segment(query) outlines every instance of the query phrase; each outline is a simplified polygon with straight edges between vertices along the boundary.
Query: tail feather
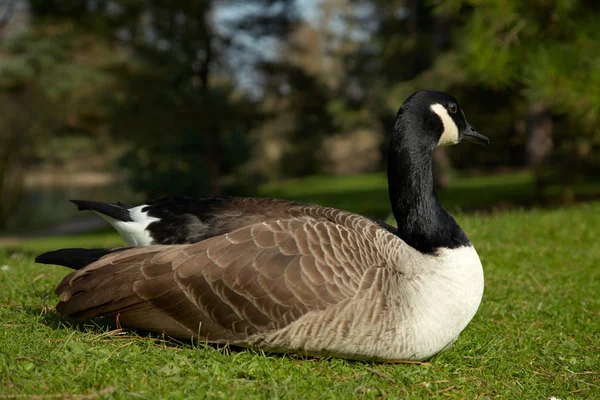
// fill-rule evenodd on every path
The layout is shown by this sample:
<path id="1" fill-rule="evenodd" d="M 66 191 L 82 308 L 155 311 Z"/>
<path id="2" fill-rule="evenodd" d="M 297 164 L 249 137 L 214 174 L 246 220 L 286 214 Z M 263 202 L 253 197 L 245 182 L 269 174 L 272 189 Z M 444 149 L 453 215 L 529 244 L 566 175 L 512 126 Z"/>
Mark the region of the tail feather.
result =
<path id="1" fill-rule="evenodd" d="M 132 222 L 133 220 L 130 214 L 129 209 L 134 208 L 127 204 L 120 202 L 114 203 L 100 202 L 84 200 L 69 200 L 78 206 L 78 210 L 89 210 L 94 211 L 100 213 L 120 221 L 128 222 Z"/>
<path id="2" fill-rule="evenodd" d="M 98 249 L 70 248 L 57 250 L 44 253 L 35 258 L 36 263 L 44 264 L 61 265 L 76 270 L 78 270 L 94 262 L 108 254 L 128 249 L 127 246 L 123 248 L 107 249 L 102 248 Z"/>

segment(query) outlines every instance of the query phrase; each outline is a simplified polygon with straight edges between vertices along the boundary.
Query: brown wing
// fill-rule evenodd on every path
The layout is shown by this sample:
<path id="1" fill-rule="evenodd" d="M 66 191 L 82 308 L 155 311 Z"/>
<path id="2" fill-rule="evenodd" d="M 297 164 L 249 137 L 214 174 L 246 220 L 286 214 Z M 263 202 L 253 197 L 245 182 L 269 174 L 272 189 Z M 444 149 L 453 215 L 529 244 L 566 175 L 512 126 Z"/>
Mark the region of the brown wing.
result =
<path id="1" fill-rule="evenodd" d="M 84 318 L 96 316 L 118 316 L 123 324 L 180 337 L 199 336 L 210 341 L 241 341 L 256 333 L 281 329 L 311 310 L 324 310 L 355 295 L 365 272 L 370 266 L 382 264 L 382 257 L 372 243 L 378 227 L 367 219 L 343 212 L 332 213 L 328 219 L 293 219 L 259 223 L 191 245 L 142 247 L 108 255 L 91 265 L 66 277 L 56 290 L 63 297 L 57 308 L 61 313 Z"/>
<path id="2" fill-rule="evenodd" d="M 312 205 L 277 199 L 232 197 L 187 197 L 178 196 L 160 199 L 150 203 L 142 210 L 158 220 L 149 224 L 146 228 L 151 235 L 154 244 L 190 244 L 228 233 L 240 228 L 264 222 L 294 218 L 305 218 L 328 219 L 341 212 L 338 210 Z M 381 222 L 376 222 L 386 230 L 394 230 L 394 228 Z"/>

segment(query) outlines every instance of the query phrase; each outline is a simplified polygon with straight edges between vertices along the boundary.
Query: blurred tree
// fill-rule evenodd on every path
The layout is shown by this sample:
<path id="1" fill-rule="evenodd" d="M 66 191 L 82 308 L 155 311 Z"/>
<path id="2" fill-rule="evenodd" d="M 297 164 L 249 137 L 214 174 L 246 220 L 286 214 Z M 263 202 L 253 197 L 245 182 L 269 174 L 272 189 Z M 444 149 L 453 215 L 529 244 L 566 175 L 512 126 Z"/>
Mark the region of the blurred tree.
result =
<path id="1" fill-rule="evenodd" d="M 1 28 L 8 24 L 8 23 L 13 16 L 16 8 L 17 0 L 0 0 L 0 28 Z"/>
<path id="2" fill-rule="evenodd" d="M 5 226 L 11 214 L 19 204 L 24 187 L 24 175 L 27 167 L 36 157 L 34 142 L 45 139 L 47 133 L 56 123 L 53 105 L 41 91 L 32 89 L 20 89 L 10 93 L 0 92 L 0 108 L 2 112 L 0 116 L 0 155 L 0 229 Z"/>
<path id="3" fill-rule="evenodd" d="M 597 22 L 600 17 L 600 3 L 586 0 L 561 0 L 524 2 L 516 0 L 494 0 L 483 3 L 475 0 L 449 0 L 445 1 L 433 1 L 437 13 L 451 16 L 462 22 L 454 32 L 454 45 L 447 55 L 455 61 L 455 66 L 466 74 L 465 81 L 470 86 L 479 86 L 495 92 L 509 93 L 514 114 L 523 116 L 526 123 L 525 136 L 525 161 L 536 168 L 539 182 L 543 182 L 551 169 L 546 163 L 556 143 L 560 143 L 559 154 L 563 160 L 578 160 L 591 156 L 593 149 L 598 147 L 600 136 L 597 127 L 597 120 L 600 110 L 600 56 L 600 48 L 596 45 L 600 39 L 600 31 Z M 553 130 L 553 120 L 558 115 L 565 115 L 569 121 L 570 128 L 564 131 Z M 577 175 L 572 163 L 567 174 L 570 178 Z M 554 157 L 554 165 L 560 165 L 564 171 L 563 163 L 556 164 L 558 157 Z"/>
<path id="4" fill-rule="evenodd" d="M 85 32 L 80 32 L 69 22 L 60 22 L 49 24 L 31 24 L 28 11 L 22 0 L 13 3 L 13 18 L 5 25 L 8 33 L 3 32 L 2 50 L 0 54 L 0 94 L 3 112 L 1 116 L 0 151 L 4 157 L 0 170 L 0 194 L 1 200 L 0 213 L 5 217 L 0 226 L 6 222 L 6 218 L 20 202 L 25 174 L 42 159 L 48 164 L 58 165 L 66 161 L 59 152 L 52 152 L 54 142 L 60 141 L 64 138 L 102 132 L 110 110 L 109 104 L 102 100 L 101 94 L 110 89 L 114 79 L 102 69 L 115 58 L 106 41 Z M 97 138 L 86 143 L 88 154 L 101 147 Z M 63 141 L 60 148 L 63 153 L 71 146 L 71 141 Z M 93 167 L 87 159 L 88 168 Z"/>
<path id="5" fill-rule="evenodd" d="M 50 145 L 33 145 L 33 153 L 57 163 L 66 156 L 51 153 L 61 143 L 69 147 L 73 136 L 87 137 L 91 152 L 121 155 L 118 167 L 137 188 L 152 196 L 169 193 L 216 194 L 234 180 L 253 186 L 250 169 L 240 167 L 255 155 L 253 147 L 260 140 L 261 153 L 270 157 L 260 168 L 272 178 L 343 170 L 326 164 L 324 155 L 336 153 L 340 164 L 359 149 L 358 138 L 390 131 L 399 103 L 413 91 L 427 87 L 456 93 L 474 126 L 493 138 L 493 152 L 477 152 L 467 145 L 451 152 L 451 165 L 461 168 L 516 166 L 536 163 L 540 182 L 554 177 L 554 172 L 576 168 L 578 172 L 566 174 L 571 180 L 597 167 L 599 94 L 600 34 L 596 21 L 600 5 L 588 0 L 543 0 L 527 3 L 514 0 L 320 0 L 310 20 L 300 21 L 293 0 L 205 0 L 201 1 L 113 0 L 106 2 L 83 0 L 29 0 L 30 23 L 24 33 L 4 41 L 0 55 L 0 90 L 7 99 L 20 93 L 42 93 L 57 120 Z M 0 0 L 0 24 L 9 16 L 18 14 L 23 0 Z M 450 166 L 443 152 L 435 152 L 438 183 L 446 183 Z M 380 139 L 363 143 L 377 147 Z M 383 157 L 372 157 L 373 164 Z"/>
<path id="6" fill-rule="evenodd" d="M 267 96 L 272 97 L 266 112 L 280 122 L 283 117 L 288 119 L 287 124 L 278 123 L 273 127 L 275 136 L 285 135 L 286 142 L 282 149 L 281 162 L 281 171 L 284 176 L 303 176 L 320 172 L 317 158 L 321 143 L 324 137 L 333 132 L 332 121 L 327 109 L 330 93 L 325 85 L 320 81 L 319 77 L 312 74 L 297 65 L 278 62 L 263 65 L 264 70 L 270 74 L 269 82 L 265 89 Z"/>
<path id="7" fill-rule="evenodd" d="M 85 0 L 29 0 L 32 26 L 26 34 L 15 39 L 9 47 L 13 60 L 23 65 L 22 80 L 40 85 L 54 99 L 65 105 L 68 113 L 65 124 L 70 130 L 92 133 L 112 131 L 116 140 L 130 150 L 125 153 L 120 165 L 126 167 L 132 183 L 149 196 L 178 192 L 190 194 L 218 194 L 221 190 L 222 173 L 234 173 L 235 168 L 247 160 L 251 140 L 243 138 L 259 117 L 254 96 L 247 96 L 235 88 L 236 68 L 242 60 L 260 61 L 269 54 L 254 49 L 255 44 L 267 38 L 275 40 L 284 38 L 292 28 L 296 18 L 292 0 L 212 1 L 173 1 L 163 0 L 92 2 Z M 253 71 L 245 64 L 248 75 Z"/>
<path id="8" fill-rule="evenodd" d="M 381 141 L 382 127 L 379 117 L 382 113 L 376 103 L 382 96 L 371 96 L 376 90 L 376 80 L 369 81 L 368 73 L 374 69 L 369 66 L 369 36 L 372 23 L 363 15 L 371 10 L 367 3 L 356 8 L 353 0 L 324 0 L 319 3 L 315 19 L 299 23 L 287 46 L 279 50 L 276 59 L 262 64 L 263 70 L 268 78 L 263 86 L 265 94 L 265 109 L 274 117 L 264 131 L 270 142 L 277 136 L 285 135 L 285 144 L 280 145 L 280 166 L 282 176 L 300 176 L 328 171 L 356 171 L 351 164 L 347 169 L 334 164 L 344 162 L 346 156 L 338 157 L 336 146 L 341 146 L 354 153 L 354 159 L 372 153 L 371 148 Z M 370 132 L 376 140 L 354 140 L 354 146 L 346 146 L 342 137 L 362 137 Z M 373 170 L 380 158 L 367 156 L 376 164 L 371 166 L 362 162 L 359 171 Z M 273 146 L 268 147 L 270 154 Z"/>
<path id="9" fill-rule="evenodd" d="M 357 119 L 347 118 L 353 112 L 366 120 L 371 127 L 377 126 L 379 131 L 391 131 L 398 106 L 411 92 L 424 88 L 419 85 L 401 90 L 396 90 L 399 82 L 411 82 L 424 70 L 428 69 L 441 52 L 449 46 L 447 35 L 449 25 L 446 17 L 434 15 L 432 6 L 423 1 L 413 0 L 373 1 L 351 0 L 329 0 L 323 4 L 326 13 L 333 14 L 331 34 L 335 37 L 333 53 L 339 60 L 342 79 L 344 83 L 336 94 L 336 105 L 335 110 L 351 124 L 357 123 Z M 451 166 L 444 149 L 438 149 L 434 155 L 436 184 L 443 187 L 449 183 Z M 383 145 L 382 152 L 387 151 L 387 146 Z M 430 84 L 424 87 L 435 87 Z"/>

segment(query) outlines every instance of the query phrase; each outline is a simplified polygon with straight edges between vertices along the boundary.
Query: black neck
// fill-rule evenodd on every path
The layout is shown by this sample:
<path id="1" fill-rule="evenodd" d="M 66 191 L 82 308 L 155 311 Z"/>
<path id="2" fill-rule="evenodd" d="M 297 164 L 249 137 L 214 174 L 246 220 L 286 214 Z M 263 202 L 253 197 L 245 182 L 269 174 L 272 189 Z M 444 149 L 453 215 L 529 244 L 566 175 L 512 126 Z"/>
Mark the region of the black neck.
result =
<path id="1" fill-rule="evenodd" d="M 434 189 L 432 167 L 432 149 L 420 145 L 415 141 L 411 142 L 407 134 L 410 127 L 409 121 L 402 121 L 396 128 L 392 140 L 389 154 L 388 167 L 388 176 L 389 194 L 393 212 L 398 226 L 397 235 L 409 245 L 426 254 L 434 254 L 440 247 L 453 248 L 469 245 L 470 241 L 456 222 L 443 207 L 436 194 Z"/>

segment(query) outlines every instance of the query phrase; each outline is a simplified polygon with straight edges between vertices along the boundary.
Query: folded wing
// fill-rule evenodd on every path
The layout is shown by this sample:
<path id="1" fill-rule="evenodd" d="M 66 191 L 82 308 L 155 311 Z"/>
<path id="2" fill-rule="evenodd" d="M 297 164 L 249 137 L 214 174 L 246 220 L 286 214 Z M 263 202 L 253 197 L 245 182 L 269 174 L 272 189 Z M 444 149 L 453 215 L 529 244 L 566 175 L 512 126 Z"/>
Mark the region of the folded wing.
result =
<path id="1" fill-rule="evenodd" d="M 255 334 L 280 330 L 307 313 L 327 309 L 356 295 L 368 269 L 383 262 L 372 240 L 378 227 L 367 219 L 340 212 L 340 216 L 327 219 L 291 219 L 258 223 L 190 245 L 155 246 L 141 247 L 109 254 L 90 265 L 65 277 L 55 292 L 62 297 L 57 309 L 61 313 L 82 318 L 100 316 L 115 317 L 123 324 L 180 337 L 199 337 L 212 342 L 244 342 Z"/>

